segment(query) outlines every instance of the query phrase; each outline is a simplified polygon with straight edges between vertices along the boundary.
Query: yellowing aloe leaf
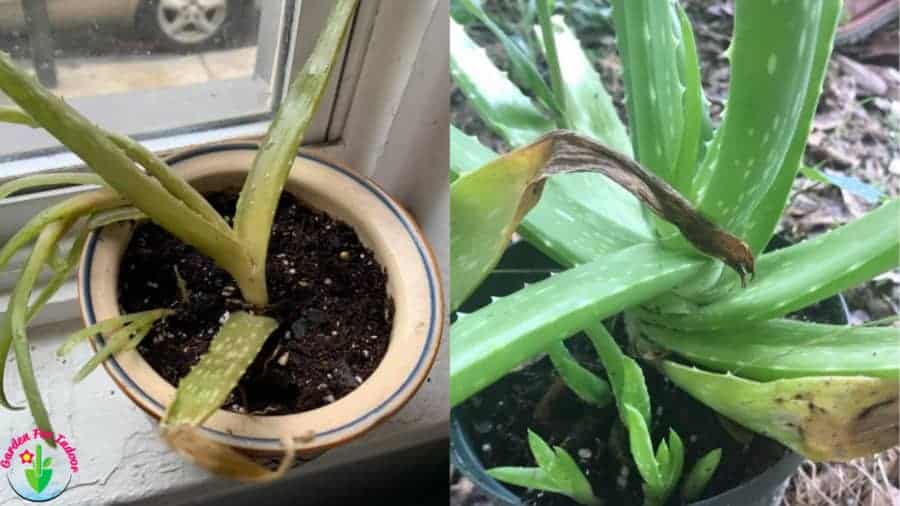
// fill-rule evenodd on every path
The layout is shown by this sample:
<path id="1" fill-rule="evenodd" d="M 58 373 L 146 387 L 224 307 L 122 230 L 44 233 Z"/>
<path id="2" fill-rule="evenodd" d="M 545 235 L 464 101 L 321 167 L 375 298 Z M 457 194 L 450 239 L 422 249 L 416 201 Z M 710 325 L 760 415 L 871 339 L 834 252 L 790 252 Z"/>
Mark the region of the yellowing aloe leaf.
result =
<path id="1" fill-rule="evenodd" d="M 675 384 L 709 407 L 748 428 L 778 441 L 814 461 L 837 460 L 844 461 L 873 454 L 898 444 L 898 397 L 900 385 L 896 378 L 876 378 L 860 376 L 832 376 L 806 377 L 763 382 L 751 381 L 728 374 L 716 374 L 666 361 L 662 365 L 662 370 Z"/>
<path id="2" fill-rule="evenodd" d="M 267 338 L 278 326 L 277 321 L 271 318 L 255 315 L 245 312 L 236 312 L 231 315 L 213 339 L 207 352 L 201 359 L 179 383 L 174 401 L 169 406 L 161 422 L 162 426 L 199 425 L 219 408 L 258 354 Z"/>

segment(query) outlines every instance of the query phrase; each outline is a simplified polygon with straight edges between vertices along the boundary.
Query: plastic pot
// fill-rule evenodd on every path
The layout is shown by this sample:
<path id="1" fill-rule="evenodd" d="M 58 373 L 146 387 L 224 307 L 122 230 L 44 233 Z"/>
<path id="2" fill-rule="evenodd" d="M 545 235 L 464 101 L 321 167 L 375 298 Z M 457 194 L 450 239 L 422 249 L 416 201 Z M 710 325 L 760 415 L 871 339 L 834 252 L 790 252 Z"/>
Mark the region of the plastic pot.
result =
<path id="1" fill-rule="evenodd" d="M 469 312 L 488 303 L 492 295 L 506 294 L 521 288 L 523 282 L 533 283 L 545 278 L 552 272 L 562 270 L 559 266 L 526 243 L 520 242 L 509 247 L 495 270 L 471 297 L 461 310 Z M 796 470 L 804 459 L 800 455 L 790 452 L 761 474 L 732 489 L 710 498 L 691 503 L 692 506 L 769 506 L 775 503 L 783 494 L 786 481 Z M 488 475 L 468 434 L 465 410 L 457 408 L 452 410 L 450 424 L 450 452 L 453 465 L 499 505 L 519 505 L 523 502 L 518 496 Z M 844 298 L 839 295 L 818 304 L 808 313 L 810 317 L 818 321 L 840 324 L 848 323 L 849 315 Z M 774 237 L 768 249 L 777 249 L 790 244 L 780 237 Z"/>

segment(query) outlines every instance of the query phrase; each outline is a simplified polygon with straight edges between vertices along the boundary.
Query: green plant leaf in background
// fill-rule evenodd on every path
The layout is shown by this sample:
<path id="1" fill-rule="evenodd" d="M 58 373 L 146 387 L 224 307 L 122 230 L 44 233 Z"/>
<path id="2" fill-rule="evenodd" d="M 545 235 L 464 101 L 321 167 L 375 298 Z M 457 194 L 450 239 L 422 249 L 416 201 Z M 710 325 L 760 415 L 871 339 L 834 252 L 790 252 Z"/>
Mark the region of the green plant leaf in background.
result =
<path id="1" fill-rule="evenodd" d="M 500 467 L 487 470 L 488 474 L 495 479 L 518 486 L 566 495 L 580 504 L 590 506 L 598 506 L 603 503 L 594 495 L 591 485 L 570 454 L 559 446 L 552 448 L 541 438 L 536 433 L 529 429 L 528 434 L 528 442 L 533 456 L 539 467 L 535 468 L 515 467 Z"/>
<path id="2" fill-rule="evenodd" d="M 568 125 L 574 130 L 595 138 L 611 148 L 628 156 L 633 157 L 631 141 L 614 105 L 590 59 L 581 46 L 574 32 L 566 25 L 562 16 L 552 16 L 552 26 L 558 51 L 559 65 L 562 79 L 565 84 L 562 91 L 565 103 L 565 113 Z M 543 41 L 543 36 L 539 36 L 539 40 Z"/>
<path id="3" fill-rule="evenodd" d="M 552 114 L 556 115 L 561 114 L 562 110 L 558 104 L 551 90 L 540 74 L 532 57 L 486 14 L 480 0 L 455 0 L 468 14 L 476 18 L 489 29 L 494 36 L 500 41 L 504 48 L 510 65 L 510 77 L 535 95 Z M 453 17 L 459 23 L 463 23 L 463 20 Z"/>
<path id="4" fill-rule="evenodd" d="M 717 469 L 721 458 L 722 450 L 717 448 L 707 453 L 698 460 L 687 474 L 683 483 L 681 491 L 681 495 L 684 501 L 688 503 L 692 502 L 699 498 Z"/>
<path id="5" fill-rule="evenodd" d="M 898 444 L 898 425 L 897 414 L 900 385 L 896 378 L 877 378 L 858 376 L 823 376 L 794 378 L 763 382 L 752 381 L 729 374 L 719 374 L 705 371 L 664 360 L 662 370 L 677 386 L 711 408 L 753 431 L 777 440 L 797 452 L 814 461 L 835 460 L 844 461 L 871 454 Z"/>
<path id="6" fill-rule="evenodd" d="M 526 144 L 554 127 L 554 122 L 544 116 L 531 100 L 509 81 L 508 77 L 493 64 L 483 49 L 472 41 L 462 26 L 450 20 L 450 72 L 452 78 L 484 122 L 514 148 Z"/>

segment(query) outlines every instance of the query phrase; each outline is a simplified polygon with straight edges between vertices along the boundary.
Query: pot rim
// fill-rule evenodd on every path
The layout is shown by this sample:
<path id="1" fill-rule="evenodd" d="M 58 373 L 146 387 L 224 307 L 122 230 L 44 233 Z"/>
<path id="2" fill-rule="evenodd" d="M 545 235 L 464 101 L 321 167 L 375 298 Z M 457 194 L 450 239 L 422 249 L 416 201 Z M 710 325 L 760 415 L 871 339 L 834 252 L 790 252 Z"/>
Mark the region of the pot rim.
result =
<path id="1" fill-rule="evenodd" d="M 327 168 L 344 180 L 368 192 L 379 201 L 402 226 L 415 249 L 428 283 L 428 326 L 424 333 L 424 343 L 412 369 L 402 376 L 403 380 L 372 409 L 349 420 L 344 419 L 326 430 L 317 432 L 311 441 L 296 444 L 302 455 L 314 455 L 323 450 L 343 444 L 368 432 L 400 410 L 415 394 L 428 376 L 439 351 L 445 323 L 445 308 L 440 272 L 433 250 L 418 225 L 409 213 L 385 191 L 371 180 L 319 155 L 301 149 L 296 158 Z M 158 419 L 165 410 L 165 404 L 145 391 L 124 369 L 115 355 L 103 362 L 104 368 L 121 390 L 139 407 L 152 416 Z M 89 326 L 97 322 L 92 291 L 92 267 L 98 243 L 104 228 L 91 233 L 82 253 L 78 275 L 78 290 L 83 322 Z M 281 437 L 257 437 L 209 427 L 207 421 L 200 429 L 210 438 L 236 448 L 266 454 L 283 453 Z M 211 154 L 260 149 L 257 143 L 235 142 L 190 148 L 173 155 L 166 160 L 172 166 L 190 159 Z M 228 415 L 250 420 L 271 418 L 273 416 L 241 414 L 228 411 Z M 330 410 L 334 403 L 310 411 L 276 416 L 297 417 L 307 413 Z M 100 334 L 89 339 L 95 351 L 104 341 Z M 385 366 L 387 354 L 376 370 Z M 395 339 L 396 326 L 392 331 L 391 342 Z M 226 411 L 221 409 L 216 414 Z"/>

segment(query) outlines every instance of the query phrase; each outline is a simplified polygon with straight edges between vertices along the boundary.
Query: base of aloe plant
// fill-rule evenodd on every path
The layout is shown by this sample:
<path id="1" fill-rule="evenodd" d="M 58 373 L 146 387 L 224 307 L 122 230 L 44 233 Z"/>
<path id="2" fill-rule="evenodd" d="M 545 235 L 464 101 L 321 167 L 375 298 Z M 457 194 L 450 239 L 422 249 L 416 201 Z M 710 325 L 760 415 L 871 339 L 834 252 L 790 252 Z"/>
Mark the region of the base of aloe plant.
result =
<path id="1" fill-rule="evenodd" d="M 451 462 L 496 502 L 505 505 L 521 505 L 524 500 L 486 474 L 482 458 L 485 450 L 498 451 L 478 446 L 474 441 L 485 442 L 486 437 L 476 438 L 471 431 L 477 430 L 463 403 L 463 408 L 455 408 L 451 414 L 450 434 L 451 438 Z M 520 243 L 509 248 L 497 268 L 468 301 L 473 307 L 462 308 L 466 313 L 486 303 L 492 295 L 500 296 L 520 288 L 523 281 L 531 283 L 548 276 L 550 272 L 561 268 L 525 243 Z M 770 460 L 767 468 L 760 474 L 737 486 L 712 497 L 695 502 L 692 506 L 767 506 L 776 504 L 782 495 L 786 481 L 802 461 L 802 457 L 792 452 L 786 452 L 780 459 Z M 845 303 L 841 297 L 835 297 L 816 306 L 803 317 L 833 323 L 846 323 L 848 317 Z M 612 464 L 609 469 L 596 469 L 597 473 L 615 475 L 620 471 L 618 464 Z M 776 239 L 770 246 L 776 248 L 785 246 L 784 240 Z M 529 462 L 504 462 L 503 465 L 533 465 Z M 685 432 L 685 445 L 690 449 L 691 441 Z M 511 394 L 500 398 L 516 399 L 518 395 Z M 689 467 L 693 462 L 687 461 L 684 466 Z M 631 480 L 640 480 L 635 475 Z M 651 401 L 655 396 L 651 390 Z M 505 437 L 516 436 L 507 433 Z M 526 417 L 531 414 L 521 413 Z M 605 438 L 605 434 L 597 437 Z"/>

